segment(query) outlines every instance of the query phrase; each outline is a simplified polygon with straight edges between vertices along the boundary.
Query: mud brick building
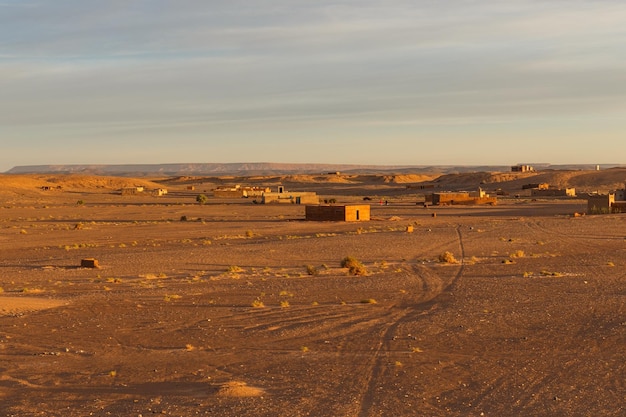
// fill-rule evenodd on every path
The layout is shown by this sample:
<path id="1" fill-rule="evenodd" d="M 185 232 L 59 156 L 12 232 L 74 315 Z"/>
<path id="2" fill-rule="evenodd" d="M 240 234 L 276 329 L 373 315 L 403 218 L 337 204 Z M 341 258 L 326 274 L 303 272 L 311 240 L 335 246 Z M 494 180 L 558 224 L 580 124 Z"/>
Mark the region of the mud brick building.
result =
<path id="1" fill-rule="evenodd" d="M 345 221 L 349 222 L 368 221 L 370 220 L 370 205 L 307 205 L 305 209 L 305 216 L 306 220 L 317 221 Z"/>

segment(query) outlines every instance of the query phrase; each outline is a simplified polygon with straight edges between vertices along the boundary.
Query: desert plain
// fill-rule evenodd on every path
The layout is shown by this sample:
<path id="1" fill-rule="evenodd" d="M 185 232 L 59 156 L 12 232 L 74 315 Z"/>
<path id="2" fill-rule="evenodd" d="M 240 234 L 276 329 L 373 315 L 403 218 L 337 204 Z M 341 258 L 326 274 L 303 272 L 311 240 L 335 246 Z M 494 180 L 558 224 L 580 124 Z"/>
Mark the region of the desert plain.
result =
<path id="1" fill-rule="evenodd" d="M 49 175 L 1 175 L 0 202 L 0 416 L 330 416 L 621 416 L 626 414 L 626 214 L 585 215 L 586 203 L 582 198 L 533 198 L 512 196 L 529 177 L 500 177 L 498 185 L 472 175 L 463 177 L 468 187 L 510 186 L 510 193 L 493 206 L 423 207 L 423 192 L 406 184 L 437 180 L 436 176 L 386 177 L 371 175 L 326 179 L 313 176 L 234 178 L 131 178 Z M 294 204 L 255 204 L 249 199 L 215 199 L 209 194 L 215 186 L 233 183 L 274 186 L 280 183 L 294 190 L 311 190 L 338 203 L 371 203 L 370 222 L 305 222 L 303 206 Z M 118 191 L 123 186 L 167 187 L 167 196 L 121 196 Z M 341 265 L 347 256 L 363 264 L 358 275 Z M 590 173 L 584 184 L 591 191 L 600 173 Z M 575 181 L 574 176 L 555 172 L 552 181 Z M 81 267 L 81 260 L 94 258 L 99 268 Z M 205 205 L 195 202 L 201 192 L 209 197 Z M 439 259 L 448 251 L 454 259 Z"/>

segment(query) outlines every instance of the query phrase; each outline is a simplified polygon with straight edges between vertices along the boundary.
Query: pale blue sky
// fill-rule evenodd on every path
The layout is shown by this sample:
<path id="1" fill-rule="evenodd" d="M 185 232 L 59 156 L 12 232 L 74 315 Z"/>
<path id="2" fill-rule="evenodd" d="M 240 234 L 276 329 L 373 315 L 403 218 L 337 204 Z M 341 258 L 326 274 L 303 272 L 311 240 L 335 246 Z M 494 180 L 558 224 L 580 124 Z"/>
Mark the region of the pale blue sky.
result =
<path id="1" fill-rule="evenodd" d="M 18 165 L 87 163 L 288 162 L 406 165 L 441 164 L 513 164 L 519 162 L 582 163 L 626 163 L 626 3 L 622 0 L 499 0 L 495 1 L 397 0 L 257 0 L 253 1 L 171 0 L 47 1 L 31 0 L 0 0 L 0 173 Z"/>

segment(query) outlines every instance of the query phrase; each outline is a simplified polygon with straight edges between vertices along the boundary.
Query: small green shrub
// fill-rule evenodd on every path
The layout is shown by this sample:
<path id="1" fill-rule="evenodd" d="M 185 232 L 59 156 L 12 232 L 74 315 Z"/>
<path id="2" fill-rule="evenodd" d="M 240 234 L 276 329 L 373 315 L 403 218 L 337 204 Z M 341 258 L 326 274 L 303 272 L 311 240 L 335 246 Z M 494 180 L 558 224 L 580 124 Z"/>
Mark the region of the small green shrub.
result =
<path id="1" fill-rule="evenodd" d="M 197 202 L 200 204 L 204 204 L 208 201 L 208 197 L 207 196 L 203 194 L 198 194 L 196 198 L 196 202 Z"/>

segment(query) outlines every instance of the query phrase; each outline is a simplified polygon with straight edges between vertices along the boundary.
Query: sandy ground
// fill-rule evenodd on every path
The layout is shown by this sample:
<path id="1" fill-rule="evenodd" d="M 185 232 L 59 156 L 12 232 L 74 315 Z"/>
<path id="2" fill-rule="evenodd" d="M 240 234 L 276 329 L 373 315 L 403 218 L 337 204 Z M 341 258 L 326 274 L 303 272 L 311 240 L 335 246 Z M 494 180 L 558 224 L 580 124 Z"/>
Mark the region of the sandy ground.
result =
<path id="1" fill-rule="evenodd" d="M 573 217 L 585 208 L 584 200 L 507 200 L 494 207 L 422 208 L 416 199 L 384 184 L 361 190 L 350 188 L 345 201 L 360 201 L 362 195 L 390 194 L 390 206 L 372 205 L 372 221 L 359 223 L 303 222 L 304 208 L 296 205 L 256 205 L 247 200 L 212 200 L 200 207 L 182 185 L 164 198 L 118 196 L 105 189 L 20 192 L 19 186 L 0 196 L 0 416 L 144 416 L 154 414 L 181 416 L 559 416 L 624 416 L 626 369 L 626 215 Z M 362 261 L 368 274 L 352 276 L 340 263 L 348 255 Z M 80 268 L 83 258 L 97 258 L 100 269 Z M 329 194 L 342 195 L 342 185 L 322 185 Z M 451 251 L 458 263 L 439 262 L 438 256 Z"/>

